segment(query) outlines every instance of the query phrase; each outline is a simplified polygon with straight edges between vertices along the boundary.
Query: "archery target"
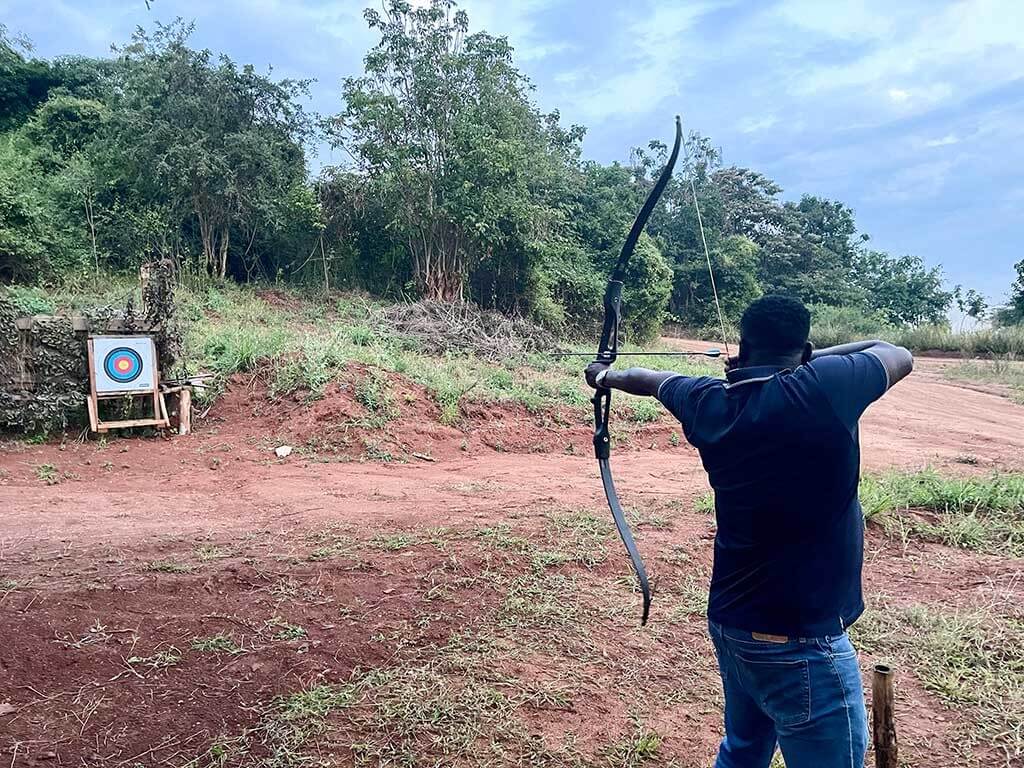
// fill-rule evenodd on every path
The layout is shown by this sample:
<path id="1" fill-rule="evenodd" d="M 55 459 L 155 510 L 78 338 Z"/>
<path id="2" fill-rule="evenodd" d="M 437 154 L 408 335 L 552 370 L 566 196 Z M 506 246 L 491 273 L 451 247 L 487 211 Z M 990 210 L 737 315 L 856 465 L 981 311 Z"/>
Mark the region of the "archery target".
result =
<path id="1" fill-rule="evenodd" d="M 155 353 L 152 339 L 146 335 L 133 337 L 94 337 L 91 341 L 93 348 L 93 371 L 97 394 L 125 392 L 152 391 L 154 387 Z"/>
<path id="2" fill-rule="evenodd" d="M 105 358 L 103 367 L 106 374 L 110 379 L 119 383 L 127 383 L 132 382 L 139 378 L 142 373 L 143 365 L 140 355 L 134 350 L 126 347 L 119 347 L 110 351 Z"/>

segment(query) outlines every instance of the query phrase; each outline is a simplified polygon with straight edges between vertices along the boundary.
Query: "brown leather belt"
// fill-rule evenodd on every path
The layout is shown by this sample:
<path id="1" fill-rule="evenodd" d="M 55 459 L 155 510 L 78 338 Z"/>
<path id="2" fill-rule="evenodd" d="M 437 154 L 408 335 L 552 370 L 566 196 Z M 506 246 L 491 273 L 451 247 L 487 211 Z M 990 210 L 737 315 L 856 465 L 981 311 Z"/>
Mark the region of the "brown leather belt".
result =
<path id="1" fill-rule="evenodd" d="M 791 639 L 787 636 L 761 633 L 757 632 L 751 632 L 752 638 L 759 641 L 782 644 L 788 643 Z"/>

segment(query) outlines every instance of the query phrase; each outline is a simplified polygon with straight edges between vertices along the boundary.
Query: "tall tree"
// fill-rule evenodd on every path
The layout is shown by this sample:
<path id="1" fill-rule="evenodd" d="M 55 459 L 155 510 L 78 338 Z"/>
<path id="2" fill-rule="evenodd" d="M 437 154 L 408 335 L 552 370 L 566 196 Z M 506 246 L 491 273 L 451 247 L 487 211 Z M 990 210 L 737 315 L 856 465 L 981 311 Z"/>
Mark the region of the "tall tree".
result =
<path id="1" fill-rule="evenodd" d="M 0 23 L 0 130 L 5 130 L 16 126 L 26 118 L 38 104 L 45 100 L 51 87 L 57 84 L 58 80 L 47 62 L 36 59 L 27 59 L 23 52 L 29 52 L 32 48 L 27 41 L 8 38 L 6 27 Z"/>
<path id="2" fill-rule="evenodd" d="M 123 65 L 114 91 L 109 128 L 105 133 L 107 173 L 130 187 L 149 205 L 156 206 L 169 217 L 166 223 L 173 230 L 194 225 L 199 236 L 203 260 L 210 273 L 220 277 L 227 275 L 233 233 L 239 236 L 235 251 L 240 261 L 259 228 L 271 226 L 270 211 L 305 175 L 305 160 L 302 143 L 309 135 L 311 125 L 298 100 L 307 93 L 307 82 L 290 80 L 273 81 L 247 65 L 240 68 L 223 54 L 216 61 L 209 50 L 193 50 L 186 44 L 193 27 L 179 23 L 158 26 L 152 34 L 137 30 L 130 44 L 118 49 Z M 244 265 L 238 264 L 241 277 L 245 275 Z"/>
<path id="3" fill-rule="evenodd" d="M 995 313 L 995 319 L 997 323 L 1004 326 L 1024 324 L 1024 258 L 1013 266 L 1017 275 L 1011 286 L 1007 304 L 999 308 Z"/>
<path id="4" fill-rule="evenodd" d="M 447 301 L 463 299 L 470 275 L 485 259 L 519 253 L 517 263 L 530 259 L 529 242 L 549 226 L 552 216 L 545 193 L 551 169 L 577 153 L 581 129 L 561 130 L 556 115 L 542 116 L 527 97 L 529 84 L 514 65 L 508 41 L 483 33 L 469 34 L 469 17 L 450 0 L 433 0 L 427 5 L 413 5 L 403 0 L 388 0 L 383 13 L 368 9 L 364 17 L 381 38 L 365 57 L 365 76 L 344 80 L 345 110 L 332 121 L 334 142 L 347 150 L 392 215 L 389 225 L 408 250 L 418 294 Z"/>
<path id="5" fill-rule="evenodd" d="M 927 268 L 919 257 L 913 256 L 894 257 L 884 252 L 867 249 L 856 256 L 853 278 L 864 293 L 867 307 L 882 313 L 888 322 L 897 325 L 917 325 L 923 323 L 947 323 L 946 315 L 953 298 L 953 292 L 944 290 L 941 267 Z"/>

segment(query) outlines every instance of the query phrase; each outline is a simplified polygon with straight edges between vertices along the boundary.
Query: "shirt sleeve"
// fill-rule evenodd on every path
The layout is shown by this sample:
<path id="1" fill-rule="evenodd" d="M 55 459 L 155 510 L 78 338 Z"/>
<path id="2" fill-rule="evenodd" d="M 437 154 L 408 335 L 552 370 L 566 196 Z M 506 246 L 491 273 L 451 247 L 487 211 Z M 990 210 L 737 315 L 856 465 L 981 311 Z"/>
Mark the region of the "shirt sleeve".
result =
<path id="1" fill-rule="evenodd" d="M 686 408 L 689 397 L 695 387 L 704 377 L 688 377 L 680 374 L 667 379 L 660 385 L 656 398 L 682 423 L 686 424 Z"/>
<path id="2" fill-rule="evenodd" d="M 829 355 L 811 361 L 808 365 L 815 375 L 836 414 L 847 427 L 853 428 L 867 407 L 886 392 L 888 385 L 888 377 L 883 364 L 876 356 L 865 351 L 847 355 Z"/>

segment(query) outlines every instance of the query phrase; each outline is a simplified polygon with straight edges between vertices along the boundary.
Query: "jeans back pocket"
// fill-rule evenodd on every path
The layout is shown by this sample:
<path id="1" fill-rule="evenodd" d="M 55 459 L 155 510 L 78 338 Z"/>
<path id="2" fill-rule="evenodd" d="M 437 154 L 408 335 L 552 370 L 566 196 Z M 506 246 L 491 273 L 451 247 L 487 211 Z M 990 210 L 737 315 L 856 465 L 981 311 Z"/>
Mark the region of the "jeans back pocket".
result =
<path id="1" fill-rule="evenodd" d="M 765 713 L 778 725 L 791 726 L 809 722 L 811 704 L 808 659 L 754 659 L 736 652 L 735 657 L 748 694 L 758 702 Z"/>

